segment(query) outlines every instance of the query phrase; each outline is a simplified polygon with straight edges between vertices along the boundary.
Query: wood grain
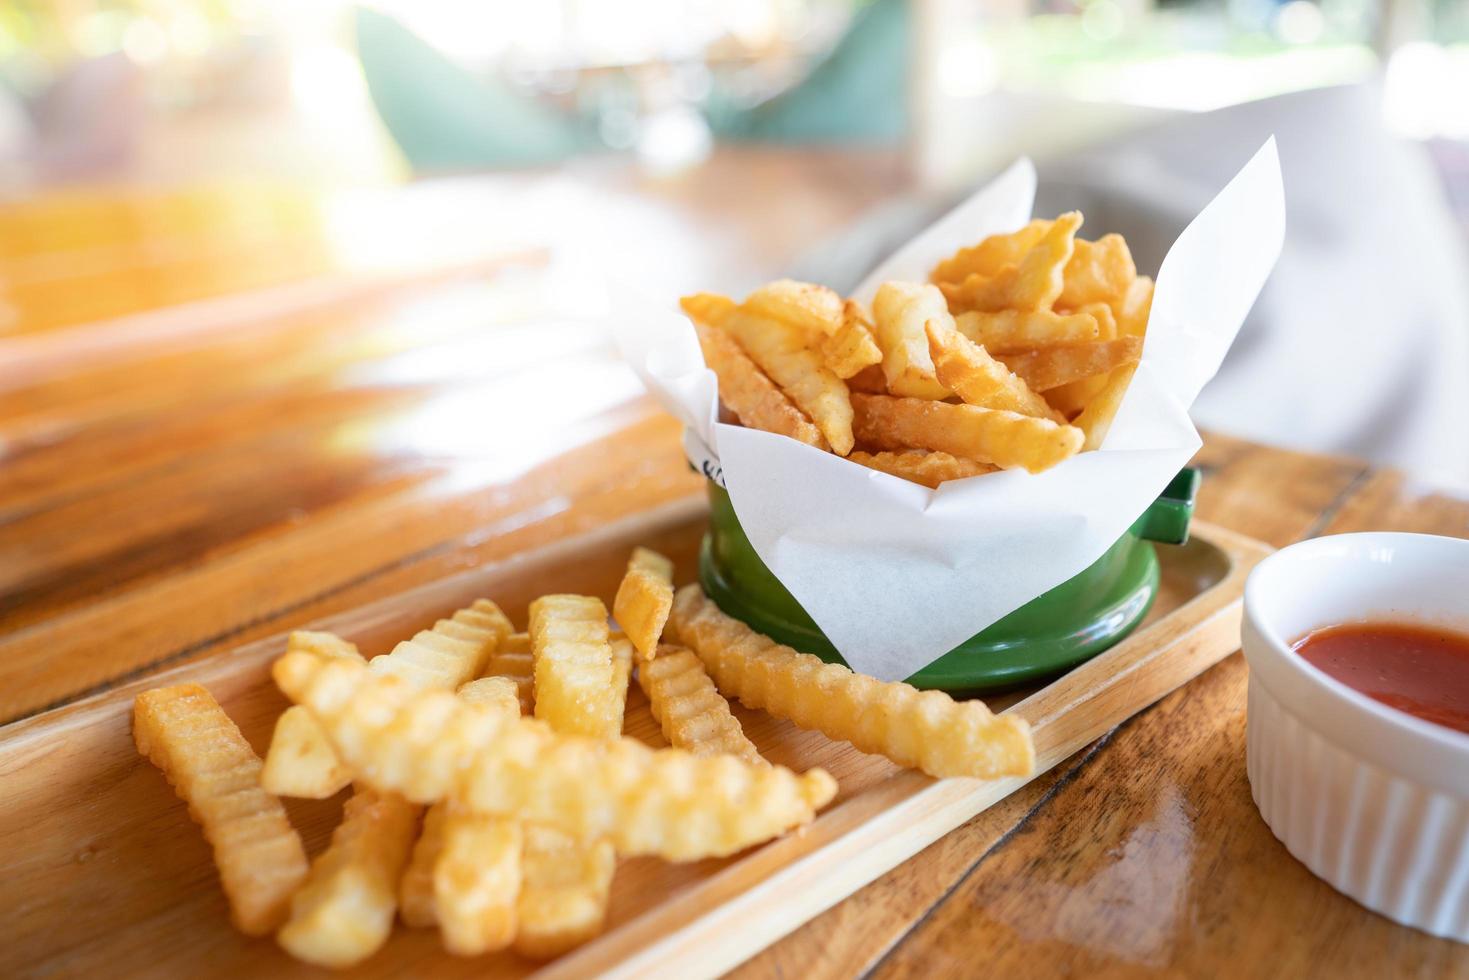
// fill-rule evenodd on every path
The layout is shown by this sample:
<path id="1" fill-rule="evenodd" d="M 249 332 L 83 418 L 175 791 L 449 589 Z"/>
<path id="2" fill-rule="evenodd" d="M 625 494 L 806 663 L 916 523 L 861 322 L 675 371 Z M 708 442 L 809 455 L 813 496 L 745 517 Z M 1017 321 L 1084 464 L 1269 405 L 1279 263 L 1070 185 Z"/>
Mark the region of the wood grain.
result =
<path id="1" fill-rule="evenodd" d="M 0 975 L 153 968 L 191 974 L 226 960 L 238 974 L 303 972 L 267 942 L 246 943 L 228 928 L 202 843 L 171 847 L 165 843 L 194 832 L 164 783 L 134 751 L 126 735 L 131 699 L 144 688 L 188 679 L 207 684 L 260 749 L 283 702 L 265 673 L 283 645 L 276 636 L 200 662 L 173 667 L 92 699 L 12 725 L 0 737 L 0 772 L 10 793 L 0 813 L 0 852 L 19 859 L 7 870 L 19 903 L 1 911 Z M 800 768 L 822 765 L 841 780 L 839 799 L 805 831 L 732 860 L 674 866 L 651 860 L 625 861 L 618 873 L 609 935 L 552 965 L 547 975 L 711 975 L 743 958 L 1019 787 L 1026 781 L 933 780 L 762 714 L 740 710 L 747 733 L 769 759 Z M 1240 589 L 1250 566 L 1265 551 L 1222 530 L 1203 529 L 1194 543 L 1171 554 L 1155 620 L 1133 637 L 1013 707 L 1034 725 L 1040 772 L 1054 766 L 1128 714 L 1182 683 L 1229 650 L 1238 627 Z M 324 621 L 372 656 L 437 616 L 480 595 L 492 595 L 522 624 L 529 599 L 548 590 L 569 590 L 611 597 L 633 543 L 650 543 L 674 557 L 682 580 L 690 574 L 704 526 L 702 500 L 688 499 L 460 574 Z M 431 934 L 403 933 L 359 972 L 384 976 L 433 954 L 436 971 L 516 976 L 528 965 L 510 956 L 458 962 L 434 953 Z M 291 804 L 313 849 L 329 831 L 339 801 Z M 658 745 L 656 725 L 641 698 L 629 707 L 629 732 Z M 83 928 L 87 940 L 72 942 L 70 929 Z M 38 810 L 52 816 L 42 823 L 27 818 Z"/>
<path id="2" fill-rule="evenodd" d="M 967 976 L 975 971 L 975 950 L 984 950 L 984 966 L 1018 976 L 1101 975 L 1367 976 L 1449 977 L 1469 973 L 1469 949 L 1395 925 L 1329 889 L 1289 855 L 1261 820 L 1248 791 L 1243 752 L 1247 668 L 1238 653 L 1125 725 L 1001 846 L 988 848 L 948 894 L 885 954 L 863 963 L 877 976 Z M 1469 534 L 1469 501 L 1348 460 L 1307 456 L 1212 436 L 1201 458 L 1213 463 L 1199 510 L 1281 544 L 1306 535 L 1370 529 Z"/>

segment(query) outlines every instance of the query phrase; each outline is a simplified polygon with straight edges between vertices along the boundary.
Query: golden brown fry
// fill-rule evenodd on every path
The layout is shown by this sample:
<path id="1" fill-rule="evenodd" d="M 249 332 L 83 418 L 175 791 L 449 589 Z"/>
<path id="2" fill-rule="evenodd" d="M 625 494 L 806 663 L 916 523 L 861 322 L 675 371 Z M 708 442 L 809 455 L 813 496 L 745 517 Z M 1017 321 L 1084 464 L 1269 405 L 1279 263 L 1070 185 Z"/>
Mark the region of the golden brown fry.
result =
<path id="1" fill-rule="evenodd" d="M 1064 293 L 1063 273 L 1073 254 L 1075 232 L 1082 225 L 1079 212 L 1069 212 L 1057 218 L 1035 246 L 1016 264 L 1007 266 L 992 276 L 972 274 L 959 283 L 941 282 L 939 287 L 953 311 L 1050 310 Z"/>
<path id="2" fill-rule="evenodd" d="M 1068 383 L 1044 392 L 1043 397 L 1059 412 L 1068 419 L 1074 419 L 1105 386 L 1109 375 L 1097 375 Z"/>
<path id="3" fill-rule="evenodd" d="M 518 924 L 513 943 L 516 952 L 529 958 L 550 959 L 600 934 L 604 923 L 616 861 L 615 849 L 609 840 L 583 842 L 550 827 L 530 825 L 525 828 L 522 861 L 522 881 L 517 908 Z"/>
<path id="4" fill-rule="evenodd" d="M 290 918 L 276 935 L 281 946 L 298 959 L 320 966 L 342 968 L 361 962 L 379 949 L 391 932 L 397 901 L 397 885 L 406 864 L 418 821 L 419 807 L 395 795 L 360 789 L 345 803 L 342 822 L 334 831 L 329 847 L 313 863 L 306 881 L 292 899 Z"/>
<path id="5" fill-rule="evenodd" d="M 602 930 L 616 857 L 610 840 L 582 841 L 553 828 L 526 827 L 523 860 L 523 878 L 517 904 L 518 924 L 514 939 L 515 950 L 526 956 L 551 957 L 582 943 Z M 552 728 L 572 734 L 591 734 L 610 739 L 620 737 L 634 650 L 630 639 L 620 634 L 611 638 L 612 680 L 602 699 L 583 702 L 580 716 L 565 716 L 552 720 Z M 667 564 L 662 557 L 647 551 L 650 557 Z"/>
<path id="6" fill-rule="evenodd" d="M 939 691 L 921 692 L 905 683 L 886 683 L 782 646 L 723 613 L 695 584 L 678 590 L 673 615 L 680 638 L 703 660 L 721 690 L 739 698 L 748 707 L 761 709 L 810 729 L 938 777 L 965 776 L 984 778 L 1029 775 L 1034 769 L 1034 750 L 1027 722 L 1014 715 L 993 715 L 980 701 L 957 702 Z"/>
<path id="7" fill-rule="evenodd" d="M 732 298 L 718 294 L 701 293 L 682 297 L 679 304 L 687 315 L 696 321 L 711 326 L 716 326 L 738 306 Z"/>
<path id="8" fill-rule="evenodd" d="M 1117 326 L 1120 334 L 1126 336 L 1143 337 L 1146 332 L 1154 291 L 1154 282 L 1150 277 L 1138 276 L 1129 284 L 1126 294 L 1116 308 Z"/>
<path id="9" fill-rule="evenodd" d="M 1004 355 L 1001 359 L 1035 391 L 1047 391 L 1078 380 L 1109 372 L 1122 365 L 1136 361 L 1140 355 L 1141 339 L 1134 337 L 1123 337 L 1118 339 L 1068 347 L 1055 347 Z"/>
<path id="10" fill-rule="evenodd" d="M 811 283 L 782 279 L 765 284 L 750 294 L 743 305 L 746 310 L 759 316 L 780 320 L 800 329 L 809 344 L 814 344 L 834 333 L 843 323 L 843 302 L 841 297 L 829 288 Z"/>
<path id="11" fill-rule="evenodd" d="M 871 453 L 857 450 L 847 456 L 847 460 L 935 489 L 941 483 L 994 472 L 997 467 L 942 452 L 921 450 L 903 450 L 901 451 Z"/>
<path id="12" fill-rule="evenodd" d="M 877 342 L 872 322 L 859 303 L 849 299 L 844 306 L 843 323 L 837 331 L 822 341 L 820 349 L 824 362 L 829 369 L 841 379 L 850 379 L 866 368 L 880 364 L 883 359 L 883 353 Z"/>
<path id="13" fill-rule="evenodd" d="M 929 348 L 926 325 L 930 320 L 949 316 L 947 306 L 941 293 L 932 285 L 889 281 L 879 287 L 873 304 L 877 341 L 883 352 L 882 368 L 888 391 L 906 397 L 940 399 L 948 397 L 951 393 L 938 381 Z"/>
<path id="14" fill-rule="evenodd" d="M 233 722 L 206 689 L 195 683 L 146 691 L 135 700 L 133 736 L 139 752 L 161 770 L 183 800 L 211 846 L 235 927 L 251 936 L 266 935 L 286 918 L 291 896 L 308 872 L 303 844 L 279 800 L 260 787 L 261 762 Z"/>
<path id="15" fill-rule="evenodd" d="M 940 381 L 968 404 L 1063 422 L 1061 417 L 1004 364 L 990 356 L 985 349 L 962 335 L 954 328 L 952 318 L 929 320 L 927 330 L 932 358 Z"/>
<path id="16" fill-rule="evenodd" d="M 673 565 L 669 559 L 649 549 L 638 547 L 633 551 L 613 604 L 613 615 L 644 660 L 653 658 L 671 606 L 673 591 L 672 583 Z"/>
<path id="17" fill-rule="evenodd" d="M 521 715 L 532 715 L 534 706 L 534 658 L 529 633 L 515 633 L 508 638 L 502 648 L 496 650 L 488 660 L 484 671 L 486 675 L 506 678 L 516 685 Z"/>
<path id="18" fill-rule="evenodd" d="M 961 249 L 935 266 L 930 275 L 931 281 L 959 283 L 970 275 L 993 277 L 1007 266 L 1016 265 L 1048 232 L 1054 222 L 1044 219 L 1034 219 L 1018 231 L 989 236 L 977 245 Z"/>
<path id="19" fill-rule="evenodd" d="M 827 440 L 791 400 L 755 363 L 723 328 L 696 321 L 695 326 L 706 364 L 716 374 L 720 401 L 734 413 L 743 425 L 786 436 L 822 449 L 828 448 Z"/>
<path id="20" fill-rule="evenodd" d="M 509 717 L 518 717 L 521 712 L 518 681 L 509 677 L 501 676 L 488 676 L 464 683 L 456 692 L 465 703 L 489 707 L 505 713 Z"/>
<path id="21" fill-rule="evenodd" d="M 516 820 L 467 812 L 456 807 L 449 810 L 443 822 L 442 843 L 432 874 L 435 906 L 445 948 L 454 955 L 471 956 L 508 947 L 517 935 L 518 907 L 523 878 L 523 837 L 521 824 Z"/>
<path id="22" fill-rule="evenodd" d="M 1108 375 L 1105 385 L 1093 398 L 1073 423 L 1086 434 L 1083 449 L 1088 450 L 1099 449 L 1104 441 L 1138 365 L 1135 362 L 1116 369 Z"/>
<path id="23" fill-rule="evenodd" d="M 659 722 L 665 737 L 671 745 L 701 756 L 730 754 L 752 764 L 761 764 L 765 762 L 743 731 L 725 699 L 716 689 L 697 656 L 685 648 L 666 644 L 660 647 L 655 658 L 639 667 L 638 680 L 649 700 L 652 713 Z"/>
<path id="24" fill-rule="evenodd" d="M 464 812 L 443 801 L 430 806 L 398 889 L 399 910 L 406 925 L 423 928 L 453 918 L 455 925 L 445 927 L 446 941 L 449 929 L 456 929 L 456 948 L 469 948 L 473 935 L 485 935 L 487 943 L 496 935 L 499 919 L 488 898 L 512 873 L 504 866 L 508 858 L 497 851 L 487 855 L 486 873 L 490 881 L 478 884 L 463 866 L 448 872 L 452 884 L 441 902 L 436 891 L 436 872 L 445 852 L 447 836 L 455 825 L 469 823 L 490 835 L 494 832 L 479 826 L 481 820 L 503 820 Z M 516 680 L 500 676 L 476 679 L 461 686 L 456 693 L 460 700 L 508 719 L 521 716 Z M 500 909 L 500 917 L 509 916 L 513 925 L 515 894 L 509 894 L 506 908 Z M 461 895 L 469 906 L 446 909 L 445 903 L 459 903 Z M 462 856 L 465 842 L 460 841 L 458 854 Z M 472 840 L 478 831 L 466 831 Z"/>
<path id="25" fill-rule="evenodd" d="M 433 873 L 443 849 L 445 825 L 452 805 L 440 802 L 429 807 L 424 815 L 421 831 L 412 849 L 409 861 L 399 883 L 398 894 L 399 915 L 409 927 L 426 928 L 437 924 L 439 918 L 434 890 Z"/>
<path id="26" fill-rule="evenodd" d="M 1091 303 L 1114 303 L 1122 298 L 1136 275 L 1136 268 L 1125 240 L 1118 234 L 1108 234 L 1093 242 L 1078 239 L 1064 270 L 1064 285 L 1056 301 L 1061 307 L 1078 308 Z"/>
<path id="27" fill-rule="evenodd" d="M 876 395 L 853 394 L 856 436 L 865 444 L 881 450 L 920 449 L 936 450 L 1006 468 L 1023 468 L 1038 473 L 1072 456 L 1080 449 L 1085 437 L 1081 430 L 1044 419 L 980 407 Z"/>
<path id="28" fill-rule="evenodd" d="M 293 706 L 286 709 L 277 721 L 262 773 L 261 784 L 267 792 L 280 796 L 320 799 L 332 797 L 350 782 L 350 774 L 337 758 L 336 753 L 315 719 L 303 708 Z M 326 657 L 343 657 L 364 663 L 362 656 L 354 645 L 330 633 L 297 630 L 288 637 L 287 649 L 307 652 Z"/>
<path id="29" fill-rule="evenodd" d="M 970 340 L 984 347 L 987 352 L 996 356 L 1015 351 L 1061 344 L 1078 344 L 1101 339 L 1097 320 L 1087 313 L 1063 314 L 1047 311 L 1025 311 L 1008 310 L 986 313 L 970 311 L 954 317 L 957 330 Z"/>
<path id="30" fill-rule="evenodd" d="M 549 595 L 535 600 L 530 607 L 530 632 L 535 658 L 535 715 L 564 733 L 606 737 L 605 720 L 600 713 L 589 713 L 588 708 L 605 700 L 613 681 L 613 669 L 606 610 L 601 600 L 593 597 L 570 595 Z"/>
<path id="31" fill-rule="evenodd" d="M 509 636 L 513 629 L 508 619 L 494 602 L 480 598 L 470 607 L 455 612 L 450 619 L 437 621 L 432 629 L 418 632 L 411 639 L 400 642 L 389 654 L 373 658 L 368 667 L 375 672 L 399 677 L 419 687 L 452 690 L 477 675 L 488 657 L 502 639 Z"/>
<path id="32" fill-rule="evenodd" d="M 722 325 L 749 356 L 816 425 L 834 452 L 844 456 L 851 448 L 851 409 L 846 384 L 824 366 L 820 355 L 808 348 L 801 330 L 785 322 L 756 315 L 742 308 L 722 321 Z"/>
<path id="33" fill-rule="evenodd" d="M 620 854 L 655 854 L 670 860 L 690 860 L 733 853 L 807 822 L 835 794 L 835 783 L 825 771 L 811 770 L 800 776 L 779 766 L 753 767 L 727 756 L 700 758 L 679 750 L 653 750 L 630 737 L 610 741 L 555 734 L 537 720 L 508 720 L 462 702 L 449 692 L 416 690 L 394 678 L 377 676 L 357 665 L 289 652 L 273 665 L 273 677 L 289 698 L 312 709 L 355 774 L 373 785 L 425 804 L 452 797 L 476 812 L 504 815 L 555 827 L 583 840 L 610 838 Z"/>
<path id="34" fill-rule="evenodd" d="M 865 368 L 847 381 L 851 392 L 863 392 L 871 394 L 888 394 L 885 376 L 879 366 Z"/>
<path id="35" fill-rule="evenodd" d="M 1103 341 L 1117 339 L 1119 331 L 1115 313 L 1111 307 L 1103 303 L 1088 304 L 1076 312 L 1080 314 L 1093 316 L 1098 326 L 1098 334 L 1095 339 Z"/>

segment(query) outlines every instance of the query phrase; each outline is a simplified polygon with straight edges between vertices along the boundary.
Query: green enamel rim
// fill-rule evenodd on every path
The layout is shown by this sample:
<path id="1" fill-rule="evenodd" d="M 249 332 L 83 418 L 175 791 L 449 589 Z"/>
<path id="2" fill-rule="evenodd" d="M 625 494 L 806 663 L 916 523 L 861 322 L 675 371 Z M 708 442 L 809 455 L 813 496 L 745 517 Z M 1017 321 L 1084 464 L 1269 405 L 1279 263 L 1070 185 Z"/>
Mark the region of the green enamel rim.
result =
<path id="1" fill-rule="evenodd" d="M 1116 543 L 1086 570 L 1024 605 L 907 679 L 917 687 L 955 692 L 990 692 L 1036 682 L 1063 672 L 1113 646 L 1142 622 L 1158 592 L 1159 566 L 1151 541 L 1184 542 L 1200 474 L 1187 468 Z M 834 647 L 792 596 L 759 559 L 740 525 L 726 491 L 710 482 L 710 528 L 700 549 L 699 574 L 704 591 L 727 613 L 784 644 L 831 662 L 842 662 Z"/>

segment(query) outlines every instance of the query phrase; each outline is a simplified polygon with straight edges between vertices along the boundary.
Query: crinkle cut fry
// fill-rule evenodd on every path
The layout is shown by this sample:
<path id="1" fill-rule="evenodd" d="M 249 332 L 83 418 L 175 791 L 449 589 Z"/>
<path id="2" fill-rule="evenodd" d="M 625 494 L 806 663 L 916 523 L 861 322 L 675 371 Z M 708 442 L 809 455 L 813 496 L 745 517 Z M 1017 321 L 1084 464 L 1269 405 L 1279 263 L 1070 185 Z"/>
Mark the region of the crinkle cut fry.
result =
<path id="1" fill-rule="evenodd" d="M 599 598 L 559 593 L 540 597 L 531 603 L 529 629 L 535 658 L 534 683 L 536 717 L 565 733 L 605 737 L 607 720 L 604 712 L 591 713 L 586 710 L 587 705 L 606 702 L 614 677 L 606 608 Z M 618 711 L 618 733 L 621 715 Z"/>
<path id="2" fill-rule="evenodd" d="M 650 549 L 635 547 L 613 603 L 613 615 L 638 652 L 640 660 L 646 661 L 654 656 L 672 603 L 673 591 L 672 581 L 673 563 L 666 557 Z"/>
<path id="3" fill-rule="evenodd" d="M 957 702 L 938 690 L 921 692 L 904 683 L 885 683 L 780 645 L 723 613 L 695 584 L 678 591 L 673 614 L 677 636 L 703 660 L 721 690 L 753 708 L 760 708 L 805 727 L 937 777 L 962 776 L 989 778 L 1030 774 L 1034 767 L 1034 750 L 1027 722 L 1015 715 L 994 715 L 979 701 Z"/>
<path id="4" fill-rule="evenodd" d="M 521 715 L 532 715 L 534 707 L 534 657 L 529 633 L 514 633 L 506 640 L 502 648 L 498 648 L 487 661 L 484 672 L 486 677 L 501 677 L 511 681 L 516 685 Z"/>
<path id="5" fill-rule="evenodd" d="M 389 654 L 373 658 L 369 666 L 375 672 L 394 675 L 421 687 L 451 690 L 477 676 L 486 660 L 500 642 L 510 635 L 513 629 L 508 619 L 494 602 L 480 598 L 467 608 L 456 611 L 449 619 L 439 621 L 429 630 L 420 631 L 410 639 L 400 642 Z"/>
<path id="6" fill-rule="evenodd" d="M 655 658 L 639 667 L 638 677 L 640 685 L 649 699 L 651 709 L 670 745 L 701 756 L 729 754 L 752 764 L 766 764 L 756 748 L 745 735 L 725 698 L 719 693 L 698 657 L 683 647 L 664 644 Z"/>
<path id="7" fill-rule="evenodd" d="M 279 944 L 298 959 L 321 966 L 342 968 L 361 962 L 377 951 L 390 936 L 397 906 L 398 885 L 414 839 L 420 808 L 395 794 L 359 789 L 344 806 L 342 821 L 334 831 L 329 848 L 315 859 L 305 883 L 292 898 L 290 918 L 277 934 Z"/>
<path id="8" fill-rule="evenodd" d="M 994 466 L 943 452 L 923 450 L 902 450 L 871 453 L 863 451 L 855 451 L 846 458 L 850 461 L 934 489 L 945 482 L 977 476 L 996 471 Z"/>
<path id="9" fill-rule="evenodd" d="M 485 880 L 475 880 L 472 868 L 464 868 L 462 855 L 476 840 L 501 846 L 503 836 L 483 821 L 504 820 L 460 811 L 441 801 L 429 808 L 398 889 L 399 910 L 405 923 L 415 928 L 443 924 L 446 942 L 454 952 L 464 952 L 484 942 L 479 951 L 502 947 L 510 941 L 506 936 L 498 946 L 493 945 L 507 927 L 493 906 L 494 889 L 514 886 L 518 891 L 518 870 L 509 866 L 518 860 L 518 837 L 514 858 L 499 851 L 487 855 L 482 842 L 480 856 L 488 865 Z M 521 714 L 516 681 L 505 677 L 486 677 L 462 684 L 456 694 L 463 701 L 511 718 Z M 450 850 L 444 877 L 446 891 L 455 892 L 441 902 L 436 889 L 436 870 L 444 861 L 446 841 L 457 845 Z M 512 891 L 503 902 L 513 936 L 515 895 Z M 472 905 L 472 912 L 455 900 L 464 895 Z M 441 906 L 449 913 L 441 917 Z"/>
<path id="10" fill-rule="evenodd" d="M 335 751 L 313 716 L 301 706 L 290 706 L 278 718 L 264 765 L 260 784 L 269 792 L 281 796 L 318 799 L 329 798 L 350 783 L 350 774 L 337 758 Z M 304 651 L 325 657 L 336 657 L 366 662 L 354 645 L 331 633 L 311 631 L 295 631 L 288 636 L 287 649 Z"/>
<path id="11" fill-rule="evenodd" d="M 461 702 L 450 692 L 417 691 L 393 678 L 379 677 L 356 665 L 289 653 L 275 662 L 272 675 L 289 698 L 312 708 L 344 760 L 363 781 L 425 804 L 452 797 L 474 811 L 506 815 L 556 827 L 582 839 L 610 838 L 621 855 L 651 854 L 678 861 L 731 854 L 807 822 L 835 794 L 835 780 L 818 768 L 799 775 L 781 767 L 753 767 L 727 756 L 700 758 L 678 750 L 653 750 L 633 739 L 600 740 L 556 734 L 532 719 L 505 720 Z"/>
<path id="12" fill-rule="evenodd" d="M 1033 473 L 1044 471 L 1080 451 L 1086 435 L 1078 428 L 1016 413 L 967 405 L 876 395 L 854 394 L 855 430 L 864 447 L 872 450 L 931 449 L 1007 468 L 1023 468 Z"/>
<path id="13" fill-rule="evenodd" d="M 519 954 L 533 958 L 549 958 L 573 948 L 602 932 L 616 863 L 613 845 L 607 840 L 583 841 L 551 827 L 526 826 L 522 859 L 523 878 L 517 904 L 517 926 L 512 944 Z M 615 738 L 621 735 L 628 685 L 635 648 L 626 635 L 618 634 L 611 639 L 613 677 L 601 701 L 590 700 L 582 705 L 583 712 L 571 732 L 600 732 L 603 738 Z M 660 557 L 648 551 L 646 561 Z"/>
<path id="14" fill-rule="evenodd" d="M 262 763 L 233 722 L 206 689 L 196 683 L 146 691 L 135 700 L 133 735 L 139 752 L 161 770 L 183 800 L 211 846 L 234 924 L 246 935 L 268 934 L 286 918 L 291 896 L 306 876 L 308 867 L 303 844 L 279 800 L 259 787 Z"/>

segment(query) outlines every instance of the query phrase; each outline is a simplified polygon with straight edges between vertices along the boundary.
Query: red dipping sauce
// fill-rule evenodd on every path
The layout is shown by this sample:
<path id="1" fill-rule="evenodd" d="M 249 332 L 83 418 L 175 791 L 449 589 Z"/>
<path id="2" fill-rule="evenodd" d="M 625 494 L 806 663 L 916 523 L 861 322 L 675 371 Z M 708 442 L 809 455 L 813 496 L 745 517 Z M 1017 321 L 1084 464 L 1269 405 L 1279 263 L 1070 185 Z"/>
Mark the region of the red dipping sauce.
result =
<path id="1" fill-rule="evenodd" d="M 1469 734 L 1469 636 L 1426 626 L 1388 623 L 1338 625 L 1312 631 L 1292 646 L 1308 662 L 1336 680 L 1388 706 L 1445 727 Z"/>

